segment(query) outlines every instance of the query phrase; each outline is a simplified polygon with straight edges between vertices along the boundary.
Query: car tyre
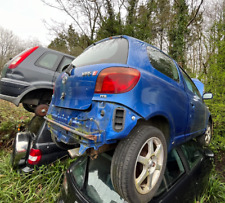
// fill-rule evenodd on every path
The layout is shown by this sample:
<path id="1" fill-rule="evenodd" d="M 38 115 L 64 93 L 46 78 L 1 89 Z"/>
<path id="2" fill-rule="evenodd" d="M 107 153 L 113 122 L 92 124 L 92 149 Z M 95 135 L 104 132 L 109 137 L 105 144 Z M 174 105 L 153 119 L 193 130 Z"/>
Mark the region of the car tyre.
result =
<path id="1" fill-rule="evenodd" d="M 209 146 L 210 142 L 211 142 L 213 129 L 212 124 L 211 122 L 208 122 L 206 130 L 204 134 L 198 137 L 197 138 L 198 143 L 202 146 Z"/>
<path id="2" fill-rule="evenodd" d="M 140 125 L 131 131 L 130 135 L 119 142 L 116 148 L 112 159 L 111 170 L 111 177 L 114 188 L 123 198 L 129 202 L 133 203 L 140 202 L 149 202 L 152 198 L 160 185 L 163 178 L 166 165 L 167 157 L 167 147 L 166 140 L 163 134 L 160 130 L 155 127 L 151 126 Z"/>

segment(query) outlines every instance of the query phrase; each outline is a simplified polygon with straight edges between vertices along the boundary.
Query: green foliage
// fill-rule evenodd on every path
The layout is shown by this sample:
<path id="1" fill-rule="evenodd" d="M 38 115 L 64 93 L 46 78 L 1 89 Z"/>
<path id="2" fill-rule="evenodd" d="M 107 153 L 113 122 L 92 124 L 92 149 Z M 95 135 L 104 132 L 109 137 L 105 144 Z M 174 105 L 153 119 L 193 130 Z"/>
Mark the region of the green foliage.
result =
<path id="1" fill-rule="evenodd" d="M 37 202 L 56 202 L 61 187 L 62 179 L 64 173 L 70 164 L 72 160 L 70 159 L 63 162 L 58 161 L 54 164 L 47 166 L 40 166 L 39 170 L 35 170 L 29 174 L 20 173 L 12 169 L 10 165 L 10 156 L 8 152 L 2 151 L 0 154 L 0 202 L 16 202 L 20 203 Z"/>
<path id="2" fill-rule="evenodd" d="M 211 37 L 209 42 L 211 47 L 213 47 L 213 51 L 209 59 L 209 66 L 208 73 L 205 77 L 206 85 L 206 92 L 212 92 L 214 96 L 213 100 L 207 102 L 213 117 L 214 134 L 213 139 L 212 145 L 216 151 L 220 149 L 225 150 L 225 93 L 225 38 L 225 23 L 224 14 L 221 14 L 220 18 L 215 22 L 210 30 Z"/>
<path id="3" fill-rule="evenodd" d="M 186 38 L 190 31 L 189 30 L 187 26 L 188 22 L 189 15 L 188 14 L 188 8 L 187 4 L 185 0 L 178 0 L 180 1 L 175 1 L 173 7 L 174 11 L 173 16 L 173 21 L 171 21 L 171 23 L 169 33 L 169 38 L 170 44 L 169 49 L 169 53 L 171 56 L 173 58 L 183 67 L 185 68 L 186 61 L 185 60 L 185 53 L 184 55 L 186 48 Z"/>
<path id="4" fill-rule="evenodd" d="M 211 177 L 210 175 L 208 186 L 203 196 L 201 197 L 199 201 L 195 201 L 195 203 L 214 203 L 225 202 L 225 183 L 221 181 L 221 178 L 215 172 L 212 172 Z"/>
<path id="5" fill-rule="evenodd" d="M 86 37 L 88 36 L 78 34 L 75 30 L 71 24 L 68 29 L 65 33 L 63 32 L 59 33 L 57 37 L 52 41 L 51 42 L 48 47 L 49 48 L 66 53 L 74 56 L 78 56 L 79 54 L 83 52 L 84 49 L 92 43 L 89 38 Z"/>
<path id="6" fill-rule="evenodd" d="M 6 147 L 11 144 L 11 140 L 15 135 L 18 130 L 22 130 L 26 126 L 30 119 L 32 115 L 32 114 L 26 111 L 22 106 L 18 107 L 8 102 L 1 100 L 0 101 L 0 146 L 2 145 Z"/>

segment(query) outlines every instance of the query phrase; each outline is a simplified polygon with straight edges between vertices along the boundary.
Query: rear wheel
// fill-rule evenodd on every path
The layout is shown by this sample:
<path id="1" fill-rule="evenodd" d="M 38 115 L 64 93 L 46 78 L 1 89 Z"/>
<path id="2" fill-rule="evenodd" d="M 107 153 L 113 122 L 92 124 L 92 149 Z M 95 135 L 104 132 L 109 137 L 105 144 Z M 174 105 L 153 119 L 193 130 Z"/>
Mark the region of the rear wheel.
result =
<path id="1" fill-rule="evenodd" d="M 124 199 L 131 203 L 142 202 L 142 203 L 150 201 L 159 187 L 163 177 L 165 169 L 167 157 L 167 147 L 166 140 L 162 132 L 158 129 L 154 127 L 150 126 L 139 126 L 133 130 L 128 137 L 120 141 L 117 147 L 113 156 L 111 167 L 111 177 L 114 188 Z"/>

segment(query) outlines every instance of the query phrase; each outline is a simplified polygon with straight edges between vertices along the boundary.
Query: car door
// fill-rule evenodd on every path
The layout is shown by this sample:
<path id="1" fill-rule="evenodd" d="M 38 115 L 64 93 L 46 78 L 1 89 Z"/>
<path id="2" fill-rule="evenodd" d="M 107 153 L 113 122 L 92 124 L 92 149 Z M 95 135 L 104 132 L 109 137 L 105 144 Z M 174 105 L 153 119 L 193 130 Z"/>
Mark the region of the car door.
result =
<path id="1" fill-rule="evenodd" d="M 181 151 L 178 146 L 177 148 L 172 150 L 168 155 L 166 170 L 165 172 L 163 181 L 156 195 L 150 202 L 151 203 L 169 203 L 167 202 L 176 203 L 181 203 L 179 202 L 186 203 L 193 202 L 194 197 L 196 193 L 192 190 L 190 190 L 191 185 L 193 184 L 187 172 L 188 168 L 187 164 L 185 165 L 184 157 L 182 151 Z"/>
<path id="2" fill-rule="evenodd" d="M 205 155 L 203 154 L 205 153 L 203 149 L 196 142 L 192 141 L 181 146 L 181 149 L 183 153 L 186 158 L 185 159 L 189 168 L 188 176 L 191 181 L 192 187 L 190 187 L 191 192 L 193 193 L 196 198 L 200 196 L 203 192 L 207 184 L 209 175 L 212 168 L 212 164 L 209 158 Z"/>
<path id="3" fill-rule="evenodd" d="M 189 139 L 198 135 L 203 134 L 205 130 L 206 118 L 206 107 L 199 92 L 197 88 L 192 81 L 188 75 L 181 69 L 180 69 L 182 74 L 185 87 L 189 102 L 188 113 L 188 120 L 186 132 L 187 139 Z"/>

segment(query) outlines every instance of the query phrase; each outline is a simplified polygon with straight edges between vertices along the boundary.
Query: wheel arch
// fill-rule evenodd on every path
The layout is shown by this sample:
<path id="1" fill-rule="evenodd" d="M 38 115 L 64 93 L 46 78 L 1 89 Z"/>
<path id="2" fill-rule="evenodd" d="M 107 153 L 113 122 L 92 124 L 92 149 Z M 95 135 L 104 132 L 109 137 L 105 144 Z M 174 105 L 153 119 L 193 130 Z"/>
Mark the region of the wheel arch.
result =
<path id="1" fill-rule="evenodd" d="M 169 148 L 170 142 L 171 129 L 169 121 L 166 117 L 159 115 L 152 117 L 151 118 L 147 120 L 143 119 L 139 119 L 137 123 L 137 125 L 150 125 L 155 127 L 162 131 L 162 132 L 164 135 L 166 139 L 167 145 Z"/>
<path id="2" fill-rule="evenodd" d="M 38 87 L 40 88 L 31 89 L 25 93 L 22 97 L 20 101 L 20 103 L 25 103 L 30 104 L 37 105 L 39 104 L 39 100 L 41 99 L 43 100 L 47 100 L 51 101 L 51 98 L 53 93 L 53 89 L 48 87 Z"/>
<path id="3" fill-rule="evenodd" d="M 212 125 L 213 123 L 212 116 L 210 115 L 208 120 Z"/>

